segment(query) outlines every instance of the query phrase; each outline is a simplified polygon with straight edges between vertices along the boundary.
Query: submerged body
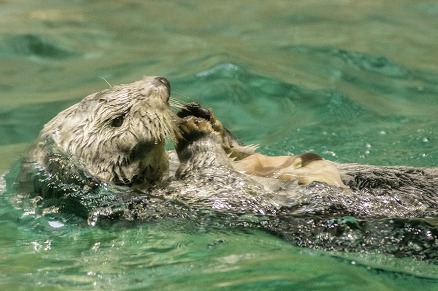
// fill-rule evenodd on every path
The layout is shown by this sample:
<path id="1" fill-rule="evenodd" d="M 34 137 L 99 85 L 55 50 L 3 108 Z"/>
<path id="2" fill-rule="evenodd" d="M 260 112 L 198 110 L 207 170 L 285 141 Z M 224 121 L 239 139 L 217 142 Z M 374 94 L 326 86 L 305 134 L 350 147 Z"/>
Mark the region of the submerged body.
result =
<path id="1" fill-rule="evenodd" d="M 187 219 L 197 222 L 204 228 L 211 226 L 252 227 L 267 230 L 299 245 L 331 250 L 375 251 L 430 260 L 434 260 L 438 251 L 437 201 L 438 173 L 437 168 L 429 169 L 378 167 L 355 165 L 339 165 L 342 182 L 350 188 L 329 186 L 325 183 L 314 182 L 306 186 L 278 177 L 248 175 L 237 171 L 231 158 L 242 159 L 252 154 L 250 149 L 241 145 L 208 114 L 200 116 L 199 111 L 189 111 L 177 117 L 169 109 L 169 84 L 163 77 L 148 77 L 141 81 L 114 87 L 87 97 L 81 102 L 61 113 L 44 127 L 36 144 L 22 163 L 20 174 L 16 180 L 16 191 L 29 197 L 42 197 L 38 203 L 41 208 L 52 207 L 57 211 L 72 212 L 87 219 L 92 226 L 110 220 L 155 221 L 168 218 Z M 163 148 L 166 137 L 176 141 L 175 150 L 168 155 Z"/>

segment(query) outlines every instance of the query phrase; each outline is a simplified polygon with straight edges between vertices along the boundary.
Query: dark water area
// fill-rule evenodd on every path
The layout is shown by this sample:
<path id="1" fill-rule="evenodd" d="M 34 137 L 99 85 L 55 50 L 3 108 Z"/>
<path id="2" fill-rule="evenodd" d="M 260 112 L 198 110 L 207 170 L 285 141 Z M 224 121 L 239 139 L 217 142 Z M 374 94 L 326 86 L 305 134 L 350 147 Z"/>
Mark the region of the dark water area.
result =
<path id="1" fill-rule="evenodd" d="M 287 155 L 313 151 L 334 162 L 425 167 L 438 167 L 438 31 L 438 4 L 434 1 L 256 1 L 44 1 L 15 0 L 0 2 L 0 168 L 5 173 L 37 136 L 43 125 L 60 111 L 92 93 L 117 84 L 132 82 L 146 75 L 160 75 L 170 79 L 173 97 L 183 102 L 198 101 L 214 110 L 218 118 L 244 143 L 258 144 L 261 153 L 276 155 Z M 35 215 L 32 208 L 16 209 L 10 205 L 5 182 L 1 180 L 0 233 L 0 290 L 86 290 L 95 289 L 118 290 L 130 289 L 189 290 L 221 289 L 372 290 L 438 290 L 438 264 L 374 253 L 332 253 L 297 247 L 263 232 L 223 229 L 215 231 L 182 231 L 171 222 L 132 226 L 118 225 L 105 229 L 89 227 L 73 218 L 54 215 Z"/>

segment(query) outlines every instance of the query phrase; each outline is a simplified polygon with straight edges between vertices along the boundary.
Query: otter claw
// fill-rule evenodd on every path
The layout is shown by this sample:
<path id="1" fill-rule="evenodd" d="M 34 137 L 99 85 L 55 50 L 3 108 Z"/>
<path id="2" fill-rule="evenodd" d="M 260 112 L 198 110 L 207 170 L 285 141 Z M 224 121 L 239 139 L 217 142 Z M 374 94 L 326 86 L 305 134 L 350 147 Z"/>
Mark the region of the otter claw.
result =
<path id="1" fill-rule="evenodd" d="M 182 108 L 180 112 L 177 113 L 177 116 L 181 118 L 186 118 L 184 117 L 192 116 L 204 119 L 210 121 L 214 119 L 212 110 L 210 109 L 203 108 L 199 103 L 189 103 Z"/>
<path id="2" fill-rule="evenodd" d="M 214 132 L 214 131 L 211 125 L 207 120 L 200 118 L 192 116 L 189 116 L 182 119 L 179 124 L 179 127 L 183 134 L 196 133 L 194 132 L 203 133 L 207 133 Z"/>

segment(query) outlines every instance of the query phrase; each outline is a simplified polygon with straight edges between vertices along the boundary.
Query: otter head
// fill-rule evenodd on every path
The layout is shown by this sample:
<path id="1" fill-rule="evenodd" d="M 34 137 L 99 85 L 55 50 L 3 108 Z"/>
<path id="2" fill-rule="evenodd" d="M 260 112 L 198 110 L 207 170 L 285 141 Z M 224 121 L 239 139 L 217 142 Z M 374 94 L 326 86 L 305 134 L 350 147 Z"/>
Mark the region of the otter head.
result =
<path id="1" fill-rule="evenodd" d="M 44 161 L 44 148 L 49 140 L 68 154 L 78 160 L 81 165 L 93 175 L 104 181 L 109 181 L 118 184 L 141 187 L 157 182 L 165 175 L 168 169 L 168 158 L 164 147 L 166 138 L 174 138 L 176 130 L 174 123 L 174 117 L 169 105 L 170 89 L 169 83 L 164 77 L 145 77 L 142 81 L 112 87 L 106 90 L 85 97 L 82 101 L 63 111 L 44 126 L 39 138 L 40 160 Z"/>

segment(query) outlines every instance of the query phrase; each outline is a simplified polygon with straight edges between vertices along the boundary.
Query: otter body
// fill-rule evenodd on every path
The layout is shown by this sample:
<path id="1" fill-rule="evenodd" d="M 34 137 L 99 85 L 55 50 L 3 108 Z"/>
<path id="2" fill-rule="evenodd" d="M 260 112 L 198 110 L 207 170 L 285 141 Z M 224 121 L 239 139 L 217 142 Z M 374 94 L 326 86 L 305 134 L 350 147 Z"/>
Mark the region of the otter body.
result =
<path id="1" fill-rule="evenodd" d="M 141 81 L 112 88 L 89 96 L 76 105 L 62 112 L 44 127 L 35 145 L 24 160 L 15 184 L 17 192 L 31 197 L 43 197 L 38 202 L 40 210 L 49 207 L 61 212 L 72 212 L 87 219 L 89 224 L 94 225 L 115 220 L 132 220 L 150 222 L 168 218 L 189 220 L 203 228 L 210 226 L 250 227 L 266 230 L 302 246 L 328 250 L 381 252 L 435 261 L 438 248 L 437 206 L 438 170 L 401 167 L 379 167 L 356 165 L 337 165 L 343 184 L 349 187 L 336 187 L 317 182 L 304 186 L 286 179 L 250 175 L 237 171 L 230 156 L 244 158 L 253 152 L 240 144 L 208 114 L 202 116 L 191 107 L 178 117 L 169 110 L 169 82 L 161 77 L 147 77 Z M 165 152 L 164 139 L 175 140 L 175 151 Z"/>

